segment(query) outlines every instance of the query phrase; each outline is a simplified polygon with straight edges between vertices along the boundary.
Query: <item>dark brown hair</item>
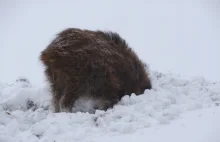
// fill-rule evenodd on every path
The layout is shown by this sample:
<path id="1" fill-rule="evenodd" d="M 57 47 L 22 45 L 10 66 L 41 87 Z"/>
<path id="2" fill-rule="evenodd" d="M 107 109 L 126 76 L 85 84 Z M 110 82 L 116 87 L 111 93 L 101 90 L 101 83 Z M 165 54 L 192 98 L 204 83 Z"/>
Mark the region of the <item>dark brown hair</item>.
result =
<path id="1" fill-rule="evenodd" d="M 114 32 L 108 31 L 107 32 L 86 30 L 74 28 L 69 28 L 58 33 L 56 37 L 40 55 L 40 59 L 45 66 L 45 73 L 50 83 L 53 96 L 53 104 L 55 112 L 66 111 L 71 112 L 74 102 L 81 97 L 88 97 L 97 100 L 97 109 L 106 110 L 115 104 L 125 95 L 130 95 L 134 93 L 137 95 L 143 94 L 145 89 L 150 89 L 152 88 L 150 79 L 146 70 L 146 66 L 138 57 L 135 53 L 128 45 L 124 39 L 118 34 Z"/>

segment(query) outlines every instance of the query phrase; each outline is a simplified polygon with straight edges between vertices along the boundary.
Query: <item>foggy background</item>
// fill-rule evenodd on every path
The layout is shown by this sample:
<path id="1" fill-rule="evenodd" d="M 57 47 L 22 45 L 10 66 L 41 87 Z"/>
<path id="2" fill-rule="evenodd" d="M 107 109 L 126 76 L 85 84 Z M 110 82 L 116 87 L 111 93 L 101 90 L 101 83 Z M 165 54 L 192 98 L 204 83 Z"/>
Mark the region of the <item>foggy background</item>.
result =
<path id="1" fill-rule="evenodd" d="M 18 76 L 26 76 L 33 84 L 40 85 L 45 81 L 43 70 L 43 66 L 39 61 L 40 52 L 44 50 L 57 33 L 64 29 L 69 27 L 90 29 L 91 30 L 111 30 L 119 33 L 122 37 L 126 39 L 129 44 L 139 56 L 142 59 L 148 64 L 151 70 L 165 73 L 169 72 L 186 77 L 199 76 L 203 76 L 207 79 L 218 81 L 220 80 L 220 68 L 219 64 L 220 58 L 220 25 L 219 18 L 220 8 L 218 0 L 150 0 L 95 0 L 91 1 L 87 0 L 82 1 L 70 0 L 61 1 L 55 0 L 40 1 L 28 0 L 0 0 L 0 78 L 0 82 L 14 82 Z"/>

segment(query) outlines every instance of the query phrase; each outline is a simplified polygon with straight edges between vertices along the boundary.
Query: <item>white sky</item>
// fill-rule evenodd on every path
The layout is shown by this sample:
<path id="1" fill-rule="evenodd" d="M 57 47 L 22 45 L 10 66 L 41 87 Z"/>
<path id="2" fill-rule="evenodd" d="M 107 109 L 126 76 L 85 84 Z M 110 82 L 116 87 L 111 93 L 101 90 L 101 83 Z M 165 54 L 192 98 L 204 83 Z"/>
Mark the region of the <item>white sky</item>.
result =
<path id="1" fill-rule="evenodd" d="M 70 27 L 84 28 L 94 30 L 98 29 L 105 30 L 112 30 L 117 32 L 122 35 L 136 52 L 145 62 L 149 64 L 151 69 L 166 73 L 167 72 L 178 73 L 185 77 L 198 76 L 203 76 L 208 79 L 213 80 L 220 80 L 220 68 L 219 64 L 220 58 L 220 23 L 218 17 L 219 0 L 150 0 L 92 0 L 94 1 L 86 0 L 82 1 L 70 0 L 61 1 L 57 0 L 38 1 L 34 0 L 0 0 L 0 56 L 0 82 L 13 82 L 19 76 L 27 76 L 33 84 L 41 84 L 44 80 L 43 68 L 39 60 L 39 54 L 49 43 L 57 32 L 65 28 Z"/>

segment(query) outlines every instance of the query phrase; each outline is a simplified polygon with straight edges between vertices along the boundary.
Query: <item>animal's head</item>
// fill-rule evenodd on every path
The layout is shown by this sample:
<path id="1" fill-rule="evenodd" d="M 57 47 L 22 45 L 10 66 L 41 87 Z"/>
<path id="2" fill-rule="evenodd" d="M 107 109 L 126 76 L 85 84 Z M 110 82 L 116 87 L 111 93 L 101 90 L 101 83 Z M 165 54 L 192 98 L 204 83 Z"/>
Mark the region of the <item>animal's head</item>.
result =
<path id="1" fill-rule="evenodd" d="M 137 71 L 138 77 L 137 84 L 134 85 L 135 87 L 134 91 L 136 95 L 138 95 L 143 94 L 146 89 L 152 89 L 151 79 L 150 81 L 150 79 L 147 71 L 146 68 L 147 67 L 146 64 L 145 64 L 141 62 L 138 63 L 140 63 L 140 67 Z"/>

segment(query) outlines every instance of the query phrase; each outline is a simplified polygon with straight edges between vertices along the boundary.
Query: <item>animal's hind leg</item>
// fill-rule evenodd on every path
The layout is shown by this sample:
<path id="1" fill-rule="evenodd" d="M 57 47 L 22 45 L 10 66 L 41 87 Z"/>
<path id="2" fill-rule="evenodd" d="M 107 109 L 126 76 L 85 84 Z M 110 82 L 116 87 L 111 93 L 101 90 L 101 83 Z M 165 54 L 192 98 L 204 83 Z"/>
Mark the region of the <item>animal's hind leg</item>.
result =
<path id="1" fill-rule="evenodd" d="M 59 107 L 61 112 L 72 112 L 72 109 L 76 100 L 79 98 L 77 94 L 76 96 L 76 93 L 71 93 L 72 92 L 68 93 L 65 93 L 61 98 L 59 102 Z"/>
<path id="2" fill-rule="evenodd" d="M 57 100 L 57 99 L 53 97 L 52 100 L 53 111 L 56 112 L 54 113 L 60 112 L 59 100 Z"/>
<path id="3" fill-rule="evenodd" d="M 60 112 L 60 109 L 59 102 L 61 98 L 61 94 L 62 95 L 60 91 L 56 90 L 53 90 L 52 103 L 52 108 L 55 113 Z"/>

